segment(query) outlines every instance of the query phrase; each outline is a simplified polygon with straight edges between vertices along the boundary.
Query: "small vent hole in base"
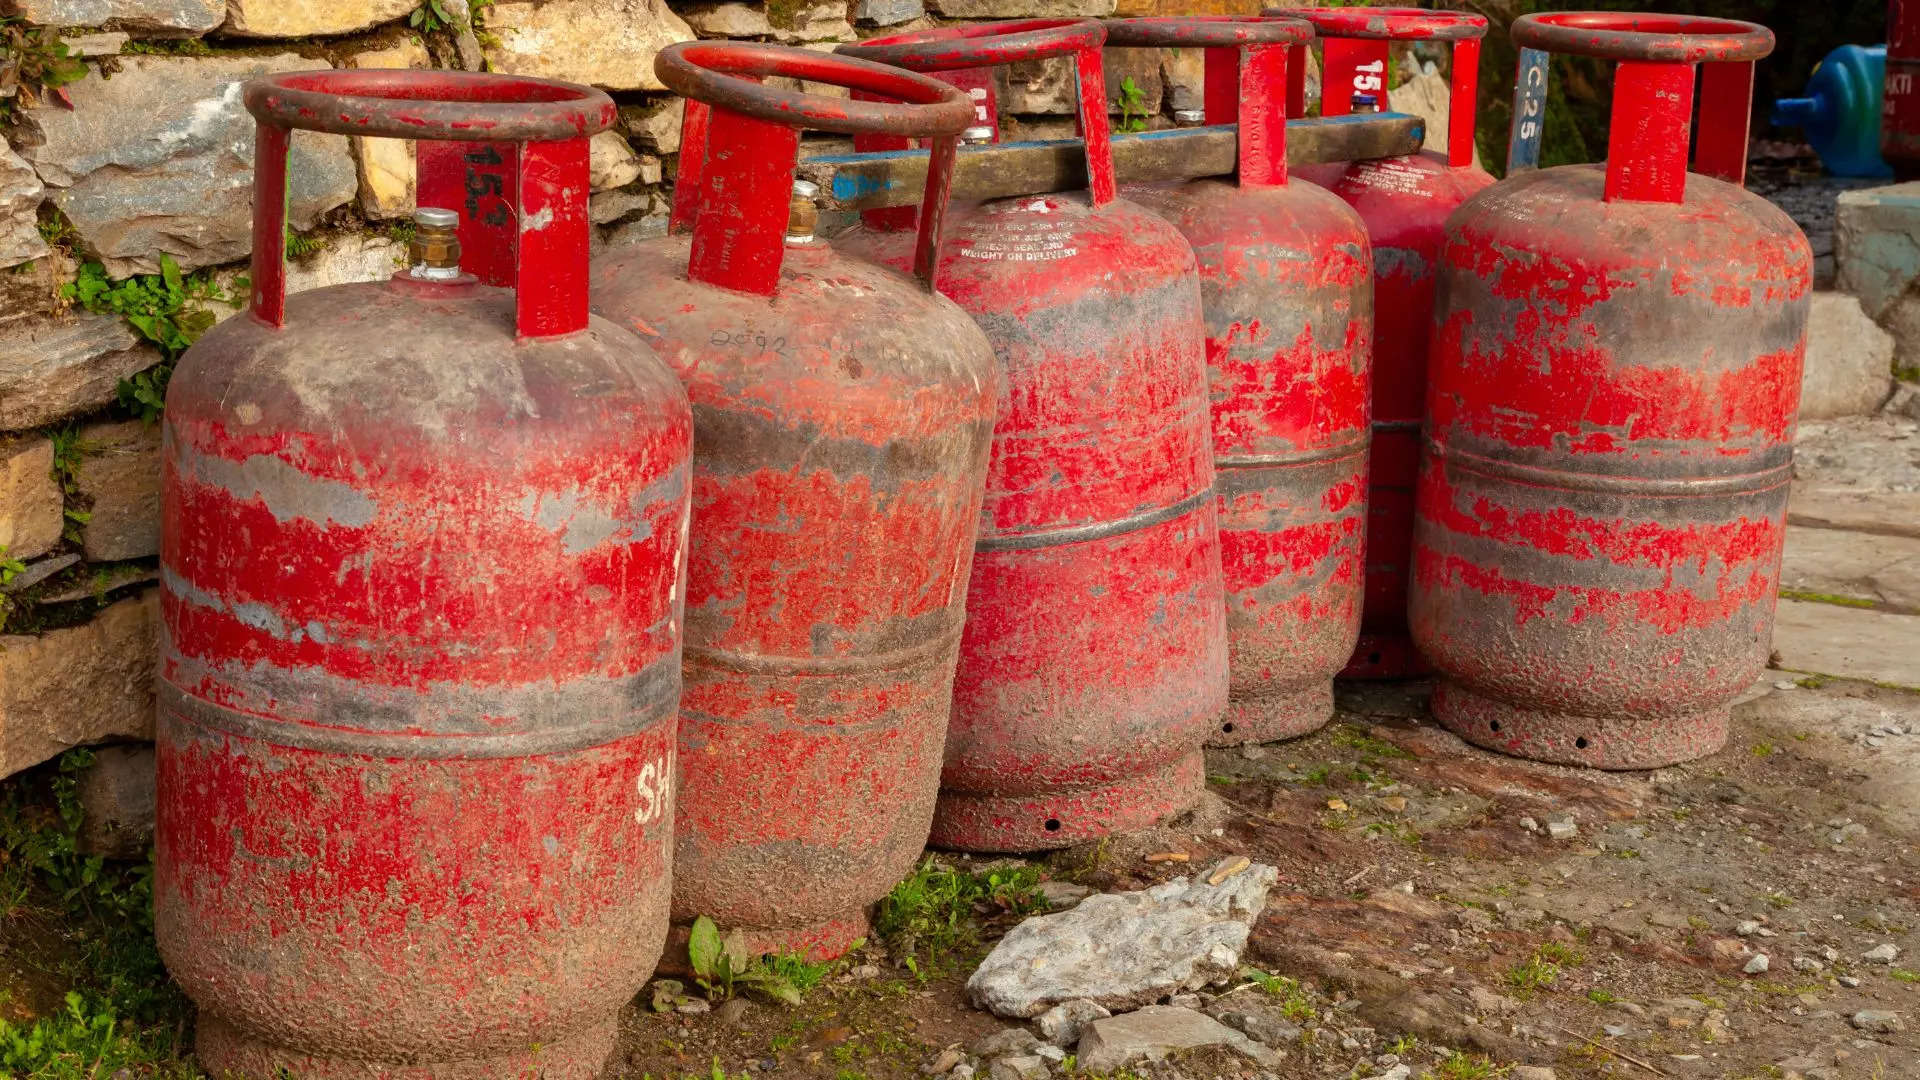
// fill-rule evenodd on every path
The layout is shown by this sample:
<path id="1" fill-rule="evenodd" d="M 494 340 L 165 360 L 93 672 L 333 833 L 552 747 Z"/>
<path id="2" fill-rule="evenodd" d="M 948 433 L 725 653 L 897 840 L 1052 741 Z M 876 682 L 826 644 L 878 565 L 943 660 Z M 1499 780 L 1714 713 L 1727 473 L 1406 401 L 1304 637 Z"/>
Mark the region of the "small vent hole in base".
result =
<path id="1" fill-rule="evenodd" d="M 1045 829 L 1050 832 L 1059 831 L 1063 824 L 1057 819 L 1048 819 L 1044 824 Z"/>

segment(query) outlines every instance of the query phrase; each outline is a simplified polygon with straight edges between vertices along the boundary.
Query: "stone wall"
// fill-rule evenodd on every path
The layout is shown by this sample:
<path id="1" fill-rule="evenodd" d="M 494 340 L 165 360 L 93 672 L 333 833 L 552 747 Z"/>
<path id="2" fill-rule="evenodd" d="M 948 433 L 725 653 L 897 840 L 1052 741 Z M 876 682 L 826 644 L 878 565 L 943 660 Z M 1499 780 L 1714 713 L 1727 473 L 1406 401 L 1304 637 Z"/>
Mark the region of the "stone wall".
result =
<path id="1" fill-rule="evenodd" d="M 458 68 L 477 51 L 492 70 L 587 82 L 610 91 L 621 105 L 618 127 L 593 139 L 591 217 L 603 247 L 661 234 L 679 147 L 680 108 L 653 76 L 652 57 L 668 43 L 702 37 L 746 38 L 829 51 L 839 42 L 959 19 L 1255 11 L 1261 0 L 1012 0 L 777 0 L 686 4 L 676 0 L 498 0 L 477 5 L 471 35 L 459 33 L 464 0 L 0 0 L 0 14 L 33 31 L 46 60 L 74 59 L 60 87 L 27 82 L 0 104 L 0 494 L 0 614 L 0 777 L 44 760 L 77 743 L 145 736 L 150 728 L 159 445 L 154 419 L 170 362 L 201 328 L 236 312 L 249 250 L 253 126 L 240 101 L 240 83 L 263 73 L 313 68 Z M 292 145 L 290 290 L 387 277 L 401 261 L 415 192 L 410 143 L 299 132 Z M 1108 98 L 1118 105 L 1124 80 L 1136 87 L 1126 119 L 1164 127 L 1172 111 L 1200 103 L 1199 51 L 1119 50 L 1109 54 Z M 1005 72 L 1001 92 L 1010 131 L 1035 137 L 1071 133 L 1071 82 L 1065 61 L 1021 64 Z M 1430 64 L 1405 99 L 1441 109 L 1430 127 L 1444 131 L 1444 98 Z M 19 52 L 0 52 L 2 76 Z"/>

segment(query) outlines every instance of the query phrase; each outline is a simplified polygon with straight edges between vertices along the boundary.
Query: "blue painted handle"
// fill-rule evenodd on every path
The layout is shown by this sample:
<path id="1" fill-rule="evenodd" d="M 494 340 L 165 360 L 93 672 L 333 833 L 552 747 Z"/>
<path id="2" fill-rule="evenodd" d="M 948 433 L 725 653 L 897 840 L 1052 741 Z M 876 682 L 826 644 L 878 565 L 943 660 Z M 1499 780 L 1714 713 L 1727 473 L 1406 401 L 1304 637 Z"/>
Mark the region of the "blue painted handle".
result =
<path id="1" fill-rule="evenodd" d="M 1539 50 L 1524 48 L 1519 51 L 1512 113 L 1513 117 L 1506 168 L 1508 173 L 1539 167 L 1548 82 L 1549 53 Z"/>

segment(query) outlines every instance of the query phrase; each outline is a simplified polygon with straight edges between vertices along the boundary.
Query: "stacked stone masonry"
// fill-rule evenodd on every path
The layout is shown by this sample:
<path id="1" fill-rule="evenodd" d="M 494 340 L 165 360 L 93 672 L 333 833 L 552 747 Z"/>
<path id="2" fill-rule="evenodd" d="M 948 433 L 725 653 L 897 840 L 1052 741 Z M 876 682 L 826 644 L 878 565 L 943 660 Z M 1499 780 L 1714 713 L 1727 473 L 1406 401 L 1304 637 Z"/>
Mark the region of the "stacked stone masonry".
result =
<path id="1" fill-rule="evenodd" d="M 240 101 L 241 84 L 263 73 L 315 68 L 461 68 L 457 35 L 414 0 L 0 0 L 0 14 L 57 30 L 88 73 L 67 86 L 0 99 L 0 490 L 0 617 L 0 777 L 37 764 L 74 745 L 146 735 L 149 725 L 159 454 L 157 428 L 130 409 L 129 382 L 170 359 L 163 347 L 119 315 L 92 313 L 59 292 L 88 266 L 115 281 L 172 267 L 203 279 L 211 290 L 189 304 L 219 319 L 235 315 L 240 282 L 249 255 L 253 126 Z M 737 37 L 829 51 L 841 42 L 950 22 L 1021 17 L 1255 13 L 1263 0 L 790 0 L 702 3 L 670 0 L 501 0 L 481 6 L 473 34 L 492 70 L 590 83 L 612 92 L 620 106 L 620 124 L 593 140 L 591 218 L 603 247 L 663 233 L 680 143 L 680 108 L 653 75 L 653 56 L 670 42 Z M 388 277 L 403 257 L 405 220 L 415 203 L 414 149 L 405 141 L 296 133 L 291 164 L 290 227 L 300 235 L 290 290 Z M 1172 111 L 1200 106 L 1201 52 L 1120 49 L 1110 54 L 1106 92 L 1121 126 L 1167 126 Z M 1002 73 L 1001 96 L 1011 136 L 1070 135 L 1073 84 L 1064 62 L 1020 64 Z M 1445 131 L 1444 75 L 1408 55 L 1414 81 L 1396 92 L 1395 105 L 1428 115 L 1430 139 Z M 438 0 L 438 9 L 460 16 L 465 0 Z M 845 141 L 813 136 L 811 147 L 844 147 Z"/>

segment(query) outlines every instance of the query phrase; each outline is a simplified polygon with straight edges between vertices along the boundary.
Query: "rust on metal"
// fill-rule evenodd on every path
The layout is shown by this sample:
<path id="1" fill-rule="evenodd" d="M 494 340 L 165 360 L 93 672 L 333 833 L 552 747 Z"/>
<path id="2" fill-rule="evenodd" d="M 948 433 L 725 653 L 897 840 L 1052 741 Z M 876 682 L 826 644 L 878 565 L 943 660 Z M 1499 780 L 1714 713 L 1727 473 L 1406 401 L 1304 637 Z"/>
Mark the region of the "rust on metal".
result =
<path id="1" fill-rule="evenodd" d="M 1319 31 L 1323 51 L 1322 112 L 1346 114 L 1358 94 L 1390 109 L 1388 45 L 1397 39 L 1450 41 L 1448 138 L 1444 154 L 1417 149 L 1394 158 L 1298 168 L 1295 175 L 1330 189 L 1358 211 L 1370 238 L 1374 281 L 1372 440 L 1368 474 L 1365 596 L 1360 639 L 1344 674 L 1359 678 L 1399 678 L 1418 674 L 1423 666 L 1407 633 L 1406 613 L 1414 501 L 1438 256 L 1448 215 L 1493 180 L 1473 162 L 1478 55 L 1487 20 L 1473 13 L 1399 8 L 1306 8 L 1271 10 L 1305 19 Z M 1288 74 L 1288 110 L 1294 116 L 1302 110 L 1304 48 L 1295 46 Z"/>
<path id="2" fill-rule="evenodd" d="M 1098 23 L 1045 21 L 954 28 L 842 49 L 942 71 L 1070 53 L 1077 75 L 1086 190 L 1031 194 L 954 208 L 951 234 L 940 250 L 940 287 L 986 331 L 1005 376 L 966 610 L 933 844 L 972 850 L 1021 851 L 1057 847 L 1144 825 L 1193 804 L 1205 779 L 1201 747 L 1225 703 L 1226 646 L 1199 291 L 1191 248 L 1170 224 L 1115 193 Z M 841 246 L 898 269 L 909 264 L 904 234 L 864 223 L 836 239 Z"/>
<path id="3" fill-rule="evenodd" d="M 912 868 L 926 842 L 935 801 L 998 385 L 991 347 L 959 307 L 897 272 L 839 253 L 828 240 L 788 241 L 812 206 L 795 195 L 796 127 L 910 133 L 949 147 L 974 116 L 964 93 L 919 74 L 792 48 L 714 43 L 669 47 L 658 68 L 704 115 L 705 136 L 682 149 L 683 211 L 692 231 L 614 250 L 593 264 L 595 309 L 633 330 L 679 374 L 692 401 L 696 440 L 678 758 L 680 773 L 673 906 L 677 936 L 699 915 L 745 935 L 750 951 L 836 957 L 866 933 L 866 909 Z M 747 76 L 784 76 L 912 98 L 909 103 L 858 102 L 761 88 Z M 927 249 L 940 226 L 944 185 L 931 184 L 919 217 Z"/>
<path id="4" fill-rule="evenodd" d="M 1520 172 L 1474 197 L 1451 217 L 1443 250 L 1419 490 L 1410 617 L 1416 641 L 1441 674 L 1432 704 L 1438 720 L 1471 741 L 1523 757 L 1606 768 L 1647 768 L 1709 755 L 1726 741 L 1731 700 L 1761 675 L 1768 656 L 1780 564 L 1811 279 L 1811 255 L 1804 235 L 1782 211 L 1737 186 L 1685 169 L 1695 62 L 1752 63 L 1772 37 L 1751 24 L 1673 16 L 1586 13 L 1522 18 L 1514 33 L 1521 44 L 1621 60 L 1614 86 L 1614 123 L 1607 163 Z"/>
<path id="5" fill-rule="evenodd" d="M 1355 647 L 1361 614 L 1372 321 L 1372 266 L 1365 228 L 1355 210 L 1321 186 L 1288 180 L 1290 131 L 1283 118 L 1289 47 L 1310 37 L 1311 26 L 1291 18 L 1230 21 L 1170 18 L 1109 20 L 1109 41 L 1156 47 L 1205 41 L 1207 121 L 1237 127 L 1239 143 L 1235 177 L 1128 186 L 1126 195 L 1169 220 L 1194 247 L 1201 283 L 1229 644 L 1230 699 L 1209 741 L 1222 746 L 1304 735 L 1332 716 L 1332 681 Z"/>
<path id="6" fill-rule="evenodd" d="M 667 928 L 691 415 L 680 385 L 627 331 L 585 315 L 587 133 L 612 113 L 599 91 L 523 79 L 416 72 L 278 75 L 245 91 L 259 117 L 254 316 L 213 328 L 179 360 L 163 415 L 160 687 L 157 727 L 156 938 L 170 972 L 199 1007 L 196 1058 L 211 1074 L 257 1077 L 596 1077 L 614 1043 L 617 1014 L 654 968 Z M 422 145 L 422 192 L 427 269 L 455 269 L 447 210 L 460 217 L 458 244 L 476 268 L 531 287 L 513 294 L 469 274 L 413 274 L 285 296 L 281 261 L 288 133 L 305 127 L 459 139 Z"/>

